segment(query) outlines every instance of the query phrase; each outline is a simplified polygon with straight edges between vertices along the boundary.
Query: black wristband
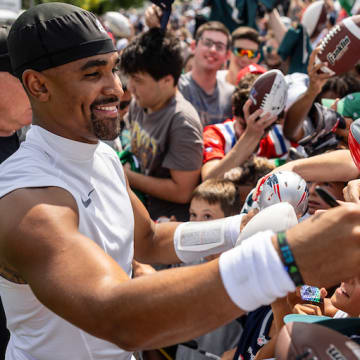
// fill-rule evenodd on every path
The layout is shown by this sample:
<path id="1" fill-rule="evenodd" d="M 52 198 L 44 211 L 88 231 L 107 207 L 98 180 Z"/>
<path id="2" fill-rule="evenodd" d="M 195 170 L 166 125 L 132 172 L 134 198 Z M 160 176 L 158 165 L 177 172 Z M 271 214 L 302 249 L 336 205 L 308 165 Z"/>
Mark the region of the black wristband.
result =
<path id="1" fill-rule="evenodd" d="M 301 275 L 298 267 L 296 263 L 284 232 L 281 232 L 277 233 L 277 240 L 279 248 L 281 252 L 281 258 L 284 265 L 285 269 L 296 286 L 300 286 L 304 284 L 304 282 Z"/>

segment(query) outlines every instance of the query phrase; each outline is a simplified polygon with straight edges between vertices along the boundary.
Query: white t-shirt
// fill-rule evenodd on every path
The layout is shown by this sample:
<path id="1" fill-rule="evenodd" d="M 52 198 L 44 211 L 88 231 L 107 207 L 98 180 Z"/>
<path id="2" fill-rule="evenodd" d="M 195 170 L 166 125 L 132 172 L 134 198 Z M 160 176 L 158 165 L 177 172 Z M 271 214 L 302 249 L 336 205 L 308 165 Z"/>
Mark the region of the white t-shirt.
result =
<path id="1" fill-rule="evenodd" d="M 114 151 L 104 143 L 92 144 L 81 143 L 60 137 L 37 126 L 32 126 L 19 150 L 1 165 L 0 198 L 16 189 L 22 188 L 55 186 L 63 188 L 71 193 L 77 203 L 79 214 L 79 231 L 94 241 L 123 268 L 130 277 L 133 255 L 133 243 L 134 223 L 132 207 L 126 188 L 126 182 L 122 167 Z M 0 277 L 0 293 L 7 319 L 7 326 L 11 335 L 6 355 L 6 360 L 50 360 L 128 360 L 132 358 L 132 354 L 121 349 L 111 343 L 94 337 L 74 326 L 56 315 L 39 302 L 28 285 L 15 284 Z M 126 331 L 120 324 L 119 331 Z"/>

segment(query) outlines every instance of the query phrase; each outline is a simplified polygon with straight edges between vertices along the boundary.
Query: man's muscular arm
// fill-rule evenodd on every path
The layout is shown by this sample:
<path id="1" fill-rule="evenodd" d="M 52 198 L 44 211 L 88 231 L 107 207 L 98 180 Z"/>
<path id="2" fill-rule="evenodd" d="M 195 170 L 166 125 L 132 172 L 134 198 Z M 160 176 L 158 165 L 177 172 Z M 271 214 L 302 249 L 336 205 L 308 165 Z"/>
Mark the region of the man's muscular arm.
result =
<path id="1" fill-rule="evenodd" d="M 183 341 L 215 328 L 242 314 L 241 310 L 230 300 L 222 284 L 216 260 L 201 266 L 176 269 L 130 280 L 118 264 L 92 241 L 78 231 L 78 215 L 76 203 L 70 194 L 61 188 L 50 188 L 17 190 L 0 199 L 0 210 L 3 215 L 0 221 L 0 244 L 1 262 L 8 264 L 28 283 L 39 300 L 47 307 L 60 316 L 95 336 L 108 340 L 128 350 L 153 348 Z M 135 226 L 145 223 L 135 222 Z M 171 237 L 171 230 L 167 235 Z"/>
<path id="2" fill-rule="evenodd" d="M 259 264 L 271 275 L 266 256 L 258 250 L 258 244 L 247 240 L 240 246 L 223 255 L 218 259 L 202 265 L 161 271 L 155 274 L 130 280 L 118 264 L 92 241 L 78 231 L 78 216 L 76 203 L 70 194 L 61 188 L 49 188 L 16 190 L 0 199 L 0 262 L 8 264 L 28 283 L 39 300 L 47 307 L 60 316 L 93 335 L 108 340 L 128 350 L 154 348 L 184 341 L 209 331 L 241 315 L 243 311 L 230 300 L 233 293 L 238 295 L 237 304 L 247 304 L 249 310 L 260 302 L 275 301 L 273 288 L 282 297 L 289 286 L 279 288 L 278 283 L 290 283 L 271 246 L 277 247 L 275 237 L 269 243 L 266 239 L 266 253 L 271 255 L 272 263 L 278 263 L 276 272 L 282 279 L 257 285 L 259 292 L 254 293 L 247 279 L 256 276 L 255 265 Z M 358 220 L 360 216 L 360 206 L 350 205 L 335 208 L 318 217 L 313 217 L 287 231 L 288 240 L 306 283 L 318 286 L 330 286 L 357 274 L 360 261 L 360 234 L 358 230 Z M 164 248 L 172 242 L 173 230 L 160 227 L 153 229 L 145 228 L 144 232 L 156 237 L 160 230 L 165 232 L 161 235 Z M 142 233 L 135 233 L 135 243 L 138 237 Z M 135 209 L 135 216 L 142 215 Z M 233 283 L 234 291 L 228 285 Z M 253 254 L 255 261 L 248 255 Z M 248 273 L 249 265 L 253 270 Z M 231 262 L 224 264 L 228 258 Z"/>

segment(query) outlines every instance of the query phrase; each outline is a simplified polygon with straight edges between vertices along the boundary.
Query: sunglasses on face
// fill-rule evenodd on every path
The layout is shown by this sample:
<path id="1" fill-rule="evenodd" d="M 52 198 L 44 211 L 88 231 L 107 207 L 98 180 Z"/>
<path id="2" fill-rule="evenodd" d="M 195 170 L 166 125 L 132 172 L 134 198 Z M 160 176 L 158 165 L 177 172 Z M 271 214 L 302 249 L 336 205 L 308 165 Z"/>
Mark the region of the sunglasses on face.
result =
<path id="1" fill-rule="evenodd" d="M 119 109 L 122 110 L 123 110 L 129 105 L 131 101 L 130 100 L 128 101 L 120 101 L 119 105 Z"/>
<path id="2" fill-rule="evenodd" d="M 257 50 L 245 49 L 238 47 L 233 47 L 232 50 L 233 54 L 239 57 L 247 56 L 249 59 L 253 59 L 254 58 L 258 55 L 259 51 Z"/>
<path id="3" fill-rule="evenodd" d="M 227 47 L 226 46 L 225 44 L 221 42 L 217 42 L 207 38 L 200 38 L 201 41 L 204 46 L 210 49 L 215 45 L 216 51 L 221 52 L 225 52 Z"/>

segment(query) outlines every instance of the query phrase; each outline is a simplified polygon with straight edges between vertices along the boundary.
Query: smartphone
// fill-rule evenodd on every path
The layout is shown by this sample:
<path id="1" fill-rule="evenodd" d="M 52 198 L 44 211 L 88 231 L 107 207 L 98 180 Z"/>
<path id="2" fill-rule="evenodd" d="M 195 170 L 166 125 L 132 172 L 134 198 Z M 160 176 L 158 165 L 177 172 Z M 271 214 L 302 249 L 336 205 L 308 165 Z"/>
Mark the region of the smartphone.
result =
<path id="1" fill-rule="evenodd" d="M 302 285 L 300 289 L 300 295 L 302 300 L 309 302 L 322 303 L 323 301 L 320 296 L 320 289 L 316 287 L 306 285 Z"/>
<path id="2" fill-rule="evenodd" d="M 319 186 L 316 186 L 315 190 L 320 197 L 325 202 L 331 207 L 335 207 L 339 206 L 339 204 L 336 200 L 334 196 L 329 193 L 328 191 L 323 188 Z"/>

